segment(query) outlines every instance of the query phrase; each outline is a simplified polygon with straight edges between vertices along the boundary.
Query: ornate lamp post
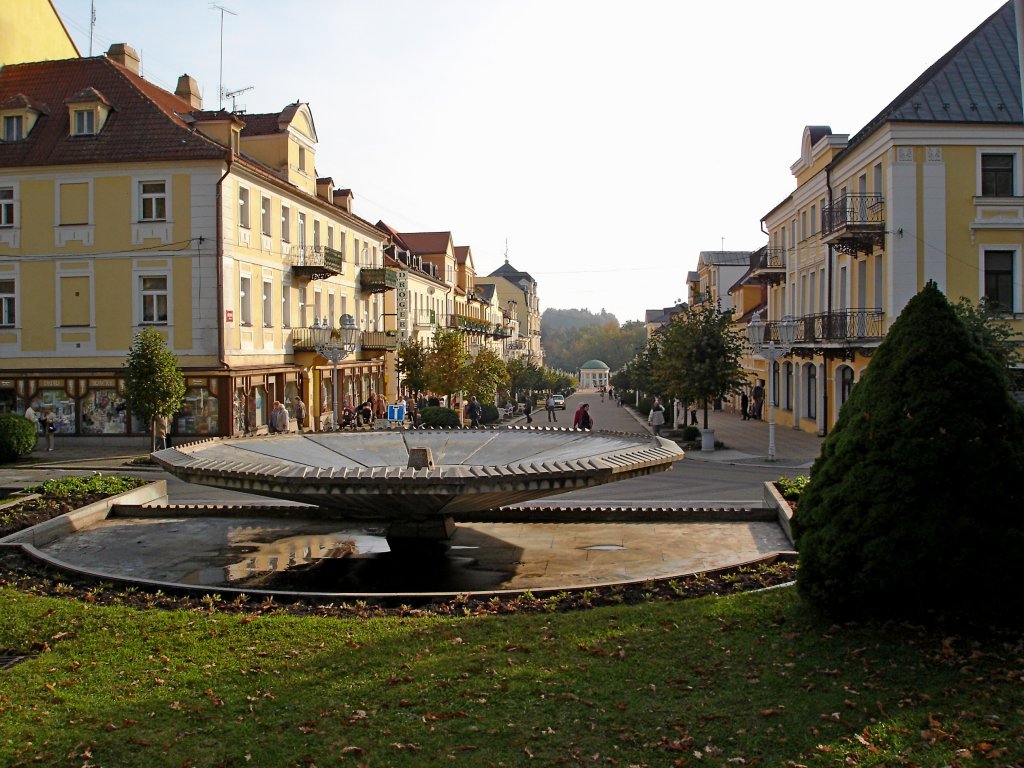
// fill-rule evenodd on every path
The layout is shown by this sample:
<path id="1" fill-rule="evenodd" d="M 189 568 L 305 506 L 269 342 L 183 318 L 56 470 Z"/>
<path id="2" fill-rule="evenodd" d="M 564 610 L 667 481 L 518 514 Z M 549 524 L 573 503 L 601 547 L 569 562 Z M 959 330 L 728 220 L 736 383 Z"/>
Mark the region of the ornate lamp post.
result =
<path id="1" fill-rule="evenodd" d="M 787 314 L 775 326 L 778 339 L 765 340 L 765 331 L 769 326 L 761 320 L 759 315 L 755 315 L 748 325 L 747 331 L 753 354 L 769 362 L 768 379 L 769 435 L 768 461 L 776 461 L 774 409 L 774 363 L 790 352 L 794 343 L 797 325 L 796 318 Z"/>
<path id="2" fill-rule="evenodd" d="M 338 414 L 338 365 L 340 361 L 346 358 L 356 350 L 359 334 L 359 329 L 353 316 L 345 313 L 340 320 L 340 338 L 335 338 L 333 330 L 330 326 L 326 317 L 318 321 L 314 319 L 310 329 L 313 344 L 317 353 L 333 364 L 333 396 L 332 405 L 334 430 L 339 429 Z"/>

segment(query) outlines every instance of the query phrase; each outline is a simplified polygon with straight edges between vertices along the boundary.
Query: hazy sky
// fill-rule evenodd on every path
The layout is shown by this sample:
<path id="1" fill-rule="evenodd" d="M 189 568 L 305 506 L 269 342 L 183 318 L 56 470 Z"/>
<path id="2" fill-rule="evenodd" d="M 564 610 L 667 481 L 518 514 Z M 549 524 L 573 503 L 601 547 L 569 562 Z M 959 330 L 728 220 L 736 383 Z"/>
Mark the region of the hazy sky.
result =
<path id="1" fill-rule="evenodd" d="M 1002 3 L 869 0 L 844 4 L 805 0 L 710 0 L 220 0 L 237 15 L 224 14 L 223 83 L 227 90 L 254 87 L 236 98 L 239 110 L 274 113 L 296 99 L 310 103 L 319 138 L 317 172 L 354 191 L 356 213 L 373 222 L 382 218 L 400 231 L 452 231 L 457 245 L 471 245 L 478 274 L 487 274 L 503 263 L 506 239 L 510 263 L 538 279 L 541 306 L 613 311 L 620 321 L 643 318 L 644 309 L 667 306 L 686 296 L 685 277 L 703 250 L 751 250 L 767 243 L 759 220 L 795 187 L 789 168 L 798 157 L 803 126 L 818 123 L 851 135 Z M 221 12 L 208 0 L 94 0 L 97 18 L 91 51 L 98 56 L 113 42 L 128 42 L 141 53 L 144 77 L 173 92 L 178 75 L 188 72 L 200 82 L 206 109 L 218 107 Z M 88 55 L 90 0 L 53 0 L 83 55 Z"/>

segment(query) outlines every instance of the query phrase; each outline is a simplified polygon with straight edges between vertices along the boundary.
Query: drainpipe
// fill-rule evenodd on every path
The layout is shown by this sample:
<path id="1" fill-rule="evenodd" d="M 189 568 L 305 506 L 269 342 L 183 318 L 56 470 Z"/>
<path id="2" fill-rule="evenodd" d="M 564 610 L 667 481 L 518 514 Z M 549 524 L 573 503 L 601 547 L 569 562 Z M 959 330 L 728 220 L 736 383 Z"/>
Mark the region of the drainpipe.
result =
<path id="1" fill-rule="evenodd" d="M 233 157 L 230 147 L 226 155 L 227 166 L 225 171 L 216 184 L 216 246 L 217 304 L 218 360 L 222 369 L 228 368 L 225 358 L 225 329 L 221 324 L 224 320 L 224 296 L 223 255 L 224 257 L 222 212 L 223 183 L 232 170 Z"/>

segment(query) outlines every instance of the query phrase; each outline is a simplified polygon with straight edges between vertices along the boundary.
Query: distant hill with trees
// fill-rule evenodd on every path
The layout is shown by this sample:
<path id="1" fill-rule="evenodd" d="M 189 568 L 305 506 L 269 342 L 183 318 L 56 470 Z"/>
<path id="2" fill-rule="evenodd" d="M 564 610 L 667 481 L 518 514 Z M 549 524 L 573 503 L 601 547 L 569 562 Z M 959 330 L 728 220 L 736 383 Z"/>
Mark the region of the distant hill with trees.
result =
<path id="1" fill-rule="evenodd" d="M 541 320 L 541 331 L 546 367 L 573 372 L 583 363 L 592 359 L 603 360 L 614 372 L 637 354 L 638 348 L 643 348 L 646 343 L 646 331 L 643 323 L 639 321 L 630 321 L 620 325 L 615 315 L 602 310 L 598 315 L 586 309 L 549 309 L 544 310 Z"/>

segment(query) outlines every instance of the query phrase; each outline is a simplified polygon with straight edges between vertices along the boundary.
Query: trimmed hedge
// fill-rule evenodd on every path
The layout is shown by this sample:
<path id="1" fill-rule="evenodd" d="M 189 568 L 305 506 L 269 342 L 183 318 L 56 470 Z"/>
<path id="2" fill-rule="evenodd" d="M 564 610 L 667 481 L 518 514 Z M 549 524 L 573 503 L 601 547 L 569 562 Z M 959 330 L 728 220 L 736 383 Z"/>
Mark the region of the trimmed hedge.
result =
<path id="1" fill-rule="evenodd" d="M 426 427 L 462 427 L 461 420 L 458 413 L 453 409 L 441 406 L 429 406 L 421 411 L 422 424 Z"/>
<path id="2" fill-rule="evenodd" d="M 25 417 L 10 413 L 0 414 L 0 463 L 12 462 L 30 454 L 35 446 L 36 442 L 36 431 L 34 425 Z"/>
<path id="3" fill-rule="evenodd" d="M 500 415 L 498 409 L 495 405 L 488 403 L 484 403 L 482 406 L 482 413 L 481 422 L 484 424 L 492 424 L 500 420 Z"/>

